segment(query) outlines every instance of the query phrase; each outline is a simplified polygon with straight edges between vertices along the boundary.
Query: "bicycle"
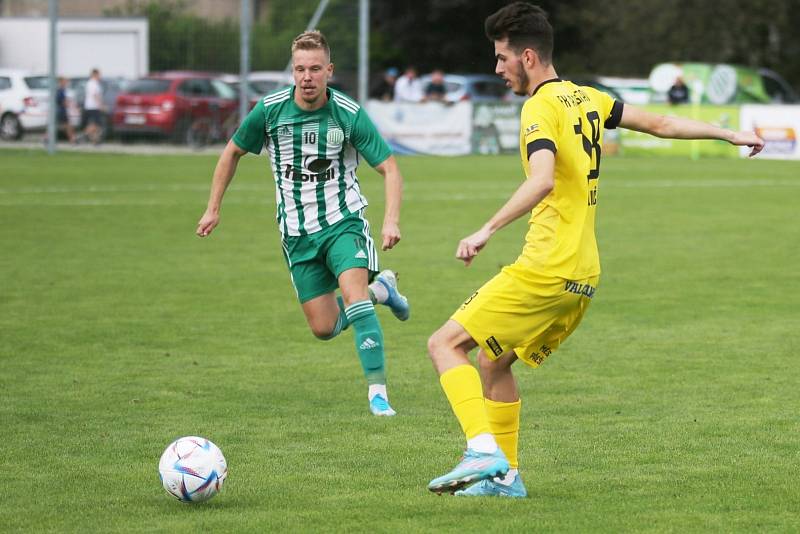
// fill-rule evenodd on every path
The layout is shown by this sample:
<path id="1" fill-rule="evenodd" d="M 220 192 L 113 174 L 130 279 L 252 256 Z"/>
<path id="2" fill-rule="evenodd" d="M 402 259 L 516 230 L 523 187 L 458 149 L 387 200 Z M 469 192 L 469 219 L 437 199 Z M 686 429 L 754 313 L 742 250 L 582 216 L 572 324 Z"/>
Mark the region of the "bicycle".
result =
<path id="1" fill-rule="evenodd" d="M 193 148 L 199 150 L 211 144 L 219 142 L 227 142 L 233 135 L 238 127 L 237 114 L 235 111 L 230 113 L 221 121 L 219 104 L 214 103 L 210 104 L 211 112 L 210 116 L 197 118 L 191 122 L 186 135 L 187 144 Z"/>

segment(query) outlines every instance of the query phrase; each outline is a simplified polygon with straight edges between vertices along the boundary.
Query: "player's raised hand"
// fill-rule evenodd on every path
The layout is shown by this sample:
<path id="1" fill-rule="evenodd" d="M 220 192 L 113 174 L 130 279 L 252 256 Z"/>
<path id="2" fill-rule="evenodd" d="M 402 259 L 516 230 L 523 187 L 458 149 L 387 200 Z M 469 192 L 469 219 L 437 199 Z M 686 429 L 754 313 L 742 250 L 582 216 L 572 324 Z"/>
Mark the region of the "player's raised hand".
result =
<path id="1" fill-rule="evenodd" d="M 400 241 L 401 237 L 399 226 L 397 223 L 384 221 L 382 229 L 382 250 L 385 251 L 391 249 Z"/>
<path id="2" fill-rule="evenodd" d="M 456 258 L 462 260 L 465 264 L 465 266 L 469 266 L 474 258 L 482 249 L 489 240 L 492 234 L 489 230 L 483 228 L 460 241 L 456 253 Z"/>
<path id="3" fill-rule="evenodd" d="M 207 210 L 200 219 L 197 225 L 196 234 L 201 237 L 207 237 L 219 223 L 219 213 Z"/>
<path id="4" fill-rule="evenodd" d="M 765 143 L 766 142 L 753 132 L 747 131 L 743 131 L 739 132 L 736 132 L 730 142 L 734 145 L 739 146 L 747 146 L 753 148 L 748 156 L 748 157 L 752 157 L 759 153 L 763 148 Z"/>

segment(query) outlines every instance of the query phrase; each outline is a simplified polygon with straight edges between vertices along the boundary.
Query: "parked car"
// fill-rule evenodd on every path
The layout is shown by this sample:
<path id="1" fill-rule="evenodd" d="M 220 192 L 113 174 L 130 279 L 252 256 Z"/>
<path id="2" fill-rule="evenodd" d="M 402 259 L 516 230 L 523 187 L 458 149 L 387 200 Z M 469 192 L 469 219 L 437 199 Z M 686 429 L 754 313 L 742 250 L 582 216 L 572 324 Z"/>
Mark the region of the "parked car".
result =
<path id="1" fill-rule="evenodd" d="M 239 98 L 240 86 L 240 79 L 239 75 L 227 74 L 221 76 L 219 79 L 230 87 L 233 91 L 236 98 Z M 251 108 L 267 93 L 262 93 L 259 89 L 249 82 L 247 85 L 247 95 L 249 106 Z"/>
<path id="2" fill-rule="evenodd" d="M 201 118 L 210 118 L 221 121 L 238 109 L 237 96 L 230 86 L 221 81 L 214 74 L 186 71 L 171 71 L 152 75 L 129 82 L 117 96 L 113 117 L 113 125 L 115 132 L 125 137 L 138 134 L 155 134 L 170 138 L 176 142 L 186 142 L 186 136 L 192 122 Z"/>
<path id="3" fill-rule="evenodd" d="M 286 86 L 294 84 L 293 78 L 291 74 L 283 71 L 256 71 L 250 73 L 248 77 L 251 86 L 262 96 Z"/>
<path id="4" fill-rule="evenodd" d="M 485 74 L 444 74 L 445 90 L 445 101 L 454 102 L 470 100 L 476 102 L 508 100 L 510 92 L 503 80 L 497 76 Z M 430 81 L 430 74 L 419 77 L 424 91 Z"/>
<path id="5" fill-rule="evenodd" d="M 27 71 L 16 69 L 0 69 L 0 137 L 4 140 L 15 140 L 21 138 L 25 131 L 35 131 L 45 129 L 47 124 L 49 91 L 48 93 L 48 76 L 35 76 Z"/>

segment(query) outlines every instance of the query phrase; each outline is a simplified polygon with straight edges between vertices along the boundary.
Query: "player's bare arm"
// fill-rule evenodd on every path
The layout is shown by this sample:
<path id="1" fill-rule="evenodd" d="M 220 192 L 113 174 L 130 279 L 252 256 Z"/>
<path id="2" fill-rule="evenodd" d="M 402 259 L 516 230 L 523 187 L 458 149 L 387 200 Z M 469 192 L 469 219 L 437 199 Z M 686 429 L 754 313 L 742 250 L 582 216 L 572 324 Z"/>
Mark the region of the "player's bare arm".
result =
<path id="1" fill-rule="evenodd" d="M 198 222 L 196 232 L 198 236 L 203 237 L 208 236 L 219 223 L 219 214 L 223 196 L 236 171 L 239 159 L 247 153 L 236 145 L 233 141 L 229 141 L 222 153 L 218 161 L 213 175 L 211 191 L 206 211 Z"/>
<path id="2" fill-rule="evenodd" d="M 649 112 L 626 103 L 623 110 L 620 126 L 625 128 L 650 134 L 662 138 L 685 139 L 714 139 L 723 140 L 737 146 L 747 146 L 752 148 L 749 157 L 753 157 L 763 149 L 764 141 L 754 133 L 745 131 L 737 132 L 699 121 L 680 117 L 666 116 Z"/>
<path id="3" fill-rule="evenodd" d="M 374 168 L 384 177 L 385 183 L 385 212 L 382 230 L 382 250 L 388 250 L 394 247 L 401 239 L 399 224 L 402 195 L 403 179 L 394 156 L 391 156 Z"/>
<path id="4" fill-rule="evenodd" d="M 473 234 L 462 239 L 457 248 L 456 257 L 464 262 L 465 266 L 469 266 L 474 258 L 486 244 L 494 233 L 520 217 L 528 213 L 553 190 L 554 181 L 555 154 L 549 150 L 543 149 L 532 153 L 529 160 L 530 171 L 529 176 L 515 192 L 502 208 L 479 230 Z"/>

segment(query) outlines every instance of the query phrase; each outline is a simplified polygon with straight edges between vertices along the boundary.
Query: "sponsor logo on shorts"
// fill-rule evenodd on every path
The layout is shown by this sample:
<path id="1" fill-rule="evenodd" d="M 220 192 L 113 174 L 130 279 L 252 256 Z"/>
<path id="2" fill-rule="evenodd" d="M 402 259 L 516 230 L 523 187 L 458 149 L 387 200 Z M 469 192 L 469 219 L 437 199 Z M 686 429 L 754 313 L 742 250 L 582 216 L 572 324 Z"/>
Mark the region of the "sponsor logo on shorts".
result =
<path id="1" fill-rule="evenodd" d="M 355 254 L 354 258 L 359 259 L 366 259 L 367 257 L 366 252 L 365 254 L 364 250 L 360 250 Z"/>
<path id="2" fill-rule="evenodd" d="M 531 358 L 537 365 L 541 365 L 546 358 L 551 355 L 552 351 L 550 347 L 546 345 L 542 345 L 538 350 L 538 352 L 534 352 L 531 354 Z"/>
<path id="3" fill-rule="evenodd" d="M 586 296 L 588 298 L 592 298 L 596 290 L 596 288 L 586 283 L 581 283 L 573 281 L 566 281 L 565 287 L 565 291 L 580 295 Z"/>
<path id="4" fill-rule="evenodd" d="M 503 352 L 502 348 L 494 336 L 490 336 L 486 341 L 486 343 L 493 352 L 495 356 L 500 356 Z"/>

